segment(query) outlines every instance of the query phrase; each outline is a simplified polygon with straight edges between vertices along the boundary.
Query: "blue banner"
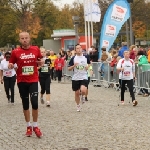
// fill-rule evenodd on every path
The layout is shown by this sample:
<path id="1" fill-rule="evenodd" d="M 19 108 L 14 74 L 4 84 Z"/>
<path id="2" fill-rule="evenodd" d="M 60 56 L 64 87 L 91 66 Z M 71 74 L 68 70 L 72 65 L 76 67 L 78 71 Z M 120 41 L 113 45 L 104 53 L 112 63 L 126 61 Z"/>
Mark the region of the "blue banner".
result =
<path id="1" fill-rule="evenodd" d="M 99 57 L 101 56 L 101 48 L 104 47 L 105 47 L 107 51 L 109 51 L 115 40 L 122 26 L 129 18 L 131 13 L 130 12 L 130 4 L 126 1 L 128 0 L 114 0 L 110 5 L 107 10 L 105 15 L 104 18 L 101 30 L 100 42 L 100 46 Z"/>

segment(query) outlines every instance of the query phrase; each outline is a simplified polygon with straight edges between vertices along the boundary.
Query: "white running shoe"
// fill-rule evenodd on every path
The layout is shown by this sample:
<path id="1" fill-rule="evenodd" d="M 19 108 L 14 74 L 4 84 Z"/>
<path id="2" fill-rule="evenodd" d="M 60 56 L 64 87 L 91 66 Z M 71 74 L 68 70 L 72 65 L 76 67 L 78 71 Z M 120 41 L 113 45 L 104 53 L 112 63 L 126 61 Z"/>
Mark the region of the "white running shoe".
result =
<path id="1" fill-rule="evenodd" d="M 77 105 L 77 112 L 80 112 L 81 109 L 80 105 Z"/>
<path id="2" fill-rule="evenodd" d="M 50 107 L 50 101 L 47 101 L 46 104 L 47 107 Z"/>

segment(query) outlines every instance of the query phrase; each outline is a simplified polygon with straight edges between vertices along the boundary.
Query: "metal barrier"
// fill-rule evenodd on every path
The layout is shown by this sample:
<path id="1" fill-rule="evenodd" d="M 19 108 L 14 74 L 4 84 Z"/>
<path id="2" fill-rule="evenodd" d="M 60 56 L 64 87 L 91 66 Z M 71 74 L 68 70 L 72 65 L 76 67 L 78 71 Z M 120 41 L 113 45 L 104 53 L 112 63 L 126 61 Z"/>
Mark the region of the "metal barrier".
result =
<path id="1" fill-rule="evenodd" d="M 91 83 L 103 85 L 106 87 L 109 87 L 109 85 L 114 84 L 118 84 L 119 80 L 119 75 L 116 68 L 116 65 L 113 67 L 110 66 L 109 63 L 105 62 L 101 63 L 102 62 L 92 62 L 91 65 L 92 65 L 93 73 L 91 77 L 90 77 L 92 82 Z M 141 66 L 135 65 L 136 75 L 137 79 L 135 83 L 135 87 L 137 87 L 139 89 L 144 88 L 150 90 L 150 64 L 146 64 Z M 73 71 L 68 71 L 68 63 L 66 63 L 64 68 L 63 70 L 64 80 L 66 83 L 66 80 L 71 81 L 71 79 L 73 75 Z"/>

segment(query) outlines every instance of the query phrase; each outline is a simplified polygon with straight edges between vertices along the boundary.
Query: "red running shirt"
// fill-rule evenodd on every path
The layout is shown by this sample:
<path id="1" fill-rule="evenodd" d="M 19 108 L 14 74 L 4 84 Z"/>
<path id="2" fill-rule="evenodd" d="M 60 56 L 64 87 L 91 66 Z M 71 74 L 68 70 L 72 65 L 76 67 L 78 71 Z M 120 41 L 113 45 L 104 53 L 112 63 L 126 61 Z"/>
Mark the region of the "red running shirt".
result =
<path id="1" fill-rule="evenodd" d="M 16 74 L 17 72 L 17 83 L 22 82 L 32 83 L 33 82 L 38 82 L 38 76 L 37 63 L 36 61 L 40 58 L 42 58 L 42 56 L 38 47 L 36 46 L 30 46 L 30 48 L 28 49 L 18 48 L 12 51 L 11 57 L 9 62 L 14 64 L 16 63 L 18 67 Z"/>

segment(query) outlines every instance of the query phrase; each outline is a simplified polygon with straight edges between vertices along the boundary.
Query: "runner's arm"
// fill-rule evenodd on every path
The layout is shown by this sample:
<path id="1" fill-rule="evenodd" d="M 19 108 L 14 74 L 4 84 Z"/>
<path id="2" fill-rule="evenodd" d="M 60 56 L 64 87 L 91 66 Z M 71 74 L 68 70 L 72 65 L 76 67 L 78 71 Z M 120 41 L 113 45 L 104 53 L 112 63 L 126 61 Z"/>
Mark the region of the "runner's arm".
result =
<path id="1" fill-rule="evenodd" d="M 68 68 L 69 71 L 73 70 L 75 68 L 76 64 L 74 64 L 74 58 L 73 56 L 69 62 L 68 67 Z"/>
<path id="2" fill-rule="evenodd" d="M 121 58 L 118 63 L 116 68 L 117 68 L 118 71 L 123 71 L 124 69 L 121 64 L 122 60 Z"/>
<path id="3" fill-rule="evenodd" d="M 3 73 L 2 64 L 0 64 L 0 79 L 1 85 L 3 82 Z"/>
<path id="4" fill-rule="evenodd" d="M 16 53 L 15 52 L 17 51 L 14 51 L 16 50 L 12 51 L 11 55 L 8 66 L 9 69 L 13 69 L 14 67 L 14 65 L 17 61 L 16 57 Z"/>

